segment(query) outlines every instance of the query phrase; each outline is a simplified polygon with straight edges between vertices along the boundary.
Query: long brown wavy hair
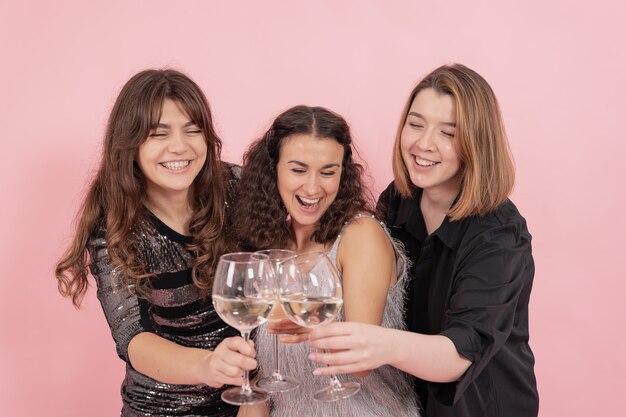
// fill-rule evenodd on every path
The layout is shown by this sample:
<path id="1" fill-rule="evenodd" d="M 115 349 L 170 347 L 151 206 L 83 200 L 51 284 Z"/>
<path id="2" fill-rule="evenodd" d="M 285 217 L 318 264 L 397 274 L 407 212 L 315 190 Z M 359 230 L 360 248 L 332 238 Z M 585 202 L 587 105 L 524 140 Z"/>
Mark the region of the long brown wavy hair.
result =
<path id="1" fill-rule="evenodd" d="M 71 244 L 56 266 L 59 293 L 71 298 L 74 305 L 78 308 L 88 287 L 89 259 L 87 247 L 89 239 L 99 228 L 104 228 L 108 254 L 112 265 L 117 269 L 125 284 L 135 286 L 137 294 L 145 296 L 145 290 L 153 274 L 146 270 L 139 259 L 136 249 L 136 237 L 148 219 L 149 213 L 145 206 L 146 191 L 144 178 L 136 162 L 138 149 L 159 122 L 164 99 L 170 99 L 180 104 L 189 117 L 202 131 L 208 147 L 206 162 L 192 184 L 189 195 L 189 205 L 193 212 L 188 229 L 193 241 L 187 247 L 195 256 L 192 267 L 192 276 L 194 284 L 203 291 L 209 291 L 216 262 L 220 254 L 226 251 L 228 243 L 222 230 L 225 222 L 224 205 L 224 167 L 220 160 L 221 142 L 215 131 L 207 99 L 199 87 L 187 76 L 178 71 L 170 69 L 158 70 L 151 69 L 137 73 L 123 87 L 114 105 L 109 118 L 104 139 L 102 159 L 98 170 L 90 185 L 78 215 L 75 235 Z"/>
<path id="2" fill-rule="evenodd" d="M 507 199 L 513 189 L 515 177 L 515 169 L 498 102 L 492 89 L 483 77 L 471 69 L 461 64 L 440 66 L 422 79 L 411 92 L 404 108 L 395 141 L 393 159 L 394 184 L 402 196 L 409 197 L 415 188 L 411 181 L 401 153 L 401 132 L 414 99 L 421 90 L 431 88 L 440 94 L 451 96 L 456 104 L 456 134 L 461 146 L 461 189 L 459 197 L 447 215 L 453 220 L 459 220 L 467 217 L 483 215 L 495 209 Z"/>
<path id="3" fill-rule="evenodd" d="M 340 115 L 322 107 L 311 107 L 300 105 L 287 110 L 276 118 L 267 132 L 250 146 L 244 156 L 242 177 L 240 181 L 237 203 L 233 212 L 235 234 L 243 247 L 250 250 L 286 247 L 293 235 L 287 220 L 288 213 L 279 194 L 277 186 L 277 164 L 279 160 L 281 147 L 286 138 L 299 134 L 311 135 L 321 139 L 333 139 L 344 147 L 343 165 L 338 193 L 334 201 L 323 214 L 318 223 L 312 237 L 315 242 L 327 244 L 336 238 L 345 222 L 358 213 L 372 213 L 372 197 L 363 182 L 363 167 L 352 159 L 352 139 L 348 124 Z"/>

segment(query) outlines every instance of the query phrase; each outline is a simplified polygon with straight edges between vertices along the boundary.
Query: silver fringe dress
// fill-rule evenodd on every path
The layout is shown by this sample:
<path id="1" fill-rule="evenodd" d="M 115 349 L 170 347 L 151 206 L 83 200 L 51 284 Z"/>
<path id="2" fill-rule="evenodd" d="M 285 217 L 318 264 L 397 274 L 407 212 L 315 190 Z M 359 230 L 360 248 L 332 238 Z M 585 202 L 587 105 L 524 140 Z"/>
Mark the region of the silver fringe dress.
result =
<path id="1" fill-rule="evenodd" d="M 420 415 L 414 390 L 407 374 L 391 366 L 383 366 L 372 371 L 367 377 L 360 379 L 347 375 L 339 375 L 341 381 L 356 380 L 361 383 L 361 390 L 354 397 L 331 403 L 320 402 L 312 398 L 314 393 L 328 384 L 328 378 L 315 376 L 311 373 L 319 365 L 307 359 L 310 349 L 308 343 L 290 344 L 279 343 L 281 373 L 295 378 L 301 383 L 298 388 L 290 392 L 271 395 L 270 408 L 272 417 L 388 417 L 415 417 Z M 403 308 L 406 279 L 406 260 L 400 244 L 392 240 L 397 258 L 397 283 L 388 291 L 382 323 L 382 327 L 404 329 Z M 273 335 L 267 334 L 266 325 L 262 325 L 255 337 L 259 367 L 259 376 L 271 376 L 274 367 L 273 350 Z M 346 224 L 328 252 L 329 257 L 336 264 L 337 252 Z M 366 217 L 361 215 L 354 218 Z"/>

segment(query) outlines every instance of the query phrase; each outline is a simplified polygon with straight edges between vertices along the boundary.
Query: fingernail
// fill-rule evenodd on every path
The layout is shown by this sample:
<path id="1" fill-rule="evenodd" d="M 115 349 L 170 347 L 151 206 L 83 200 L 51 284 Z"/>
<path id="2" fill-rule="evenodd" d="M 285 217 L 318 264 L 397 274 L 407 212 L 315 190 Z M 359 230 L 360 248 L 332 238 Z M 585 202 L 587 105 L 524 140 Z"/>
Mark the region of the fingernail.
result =
<path id="1" fill-rule="evenodd" d="M 321 376 L 321 371 L 320 371 L 316 369 L 316 370 L 313 371 L 313 375 L 319 376 L 320 374 Z"/>

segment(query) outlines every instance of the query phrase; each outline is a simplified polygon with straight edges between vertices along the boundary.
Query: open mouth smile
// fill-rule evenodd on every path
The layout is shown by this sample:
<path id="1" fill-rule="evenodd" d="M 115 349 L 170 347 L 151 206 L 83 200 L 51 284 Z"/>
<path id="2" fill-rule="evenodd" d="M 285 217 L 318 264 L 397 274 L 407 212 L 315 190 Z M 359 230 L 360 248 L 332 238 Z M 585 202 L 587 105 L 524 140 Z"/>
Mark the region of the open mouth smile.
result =
<path id="1" fill-rule="evenodd" d="M 424 167 L 430 167 L 439 164 L 440 162 L 431 161 L 427 160 L 420 159 L 416 157 L 414 159 L 416 164 L 419 166 Z"/>
<path id="2" fill-rule="evenodd" d="M 313 199 L 307 198 L 300 196 L 296 195 L 296 198 L 300 206 L 304 208 L 304 209 L 311 210 L 315 209 L 319 204 L 321 200 L 321 198 Z"/>
<path id="3" fill-rule="evenodd" d="M 164 162 L 160 163 L 160 165 L 170 170 L 181 170 L 185 168 L 189 165 L 191 161 L 190 160 L 186 160 L 184 161 L 178 161 Z"/>

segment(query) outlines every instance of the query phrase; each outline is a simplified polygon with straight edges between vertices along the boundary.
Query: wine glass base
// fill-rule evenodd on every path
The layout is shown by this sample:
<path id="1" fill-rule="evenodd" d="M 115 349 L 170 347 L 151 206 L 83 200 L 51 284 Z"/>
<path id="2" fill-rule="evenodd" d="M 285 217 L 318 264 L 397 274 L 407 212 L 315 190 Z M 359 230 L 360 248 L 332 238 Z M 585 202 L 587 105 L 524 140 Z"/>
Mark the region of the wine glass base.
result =
<path id="1" fill-rule="evenodd" d="M 245 405 L 261 403 L 267 401 L 270 397 L 268 393 L 260 390 L 253 390 L 246 393 L 242 393 L 241 388 L 235 387 L 222 392 L 221 399 L 225 402 L 232 405 Z"/>
<path id="2" fill-rule="evenodd" d="M 332 402 L 342 400 L 348 398 L 352 396 L 360 391 L 360 384 L 357 382 L 346 382 L 342 383 L 340 387 L 334 387 L 330 386 L 318 391 L 314 395 L 314 399 L 319 401 L 326 402 Z"/>
<path id="3" fill-rule="evenodd" d="M 257 387 L 270 393 L 279 393 L 288 392 L 297 388 L 300 384 L 295 378 L 287 376 L 281 376 L 279 379 L 275 376 L 260 378 L 255 384 Z"/>

